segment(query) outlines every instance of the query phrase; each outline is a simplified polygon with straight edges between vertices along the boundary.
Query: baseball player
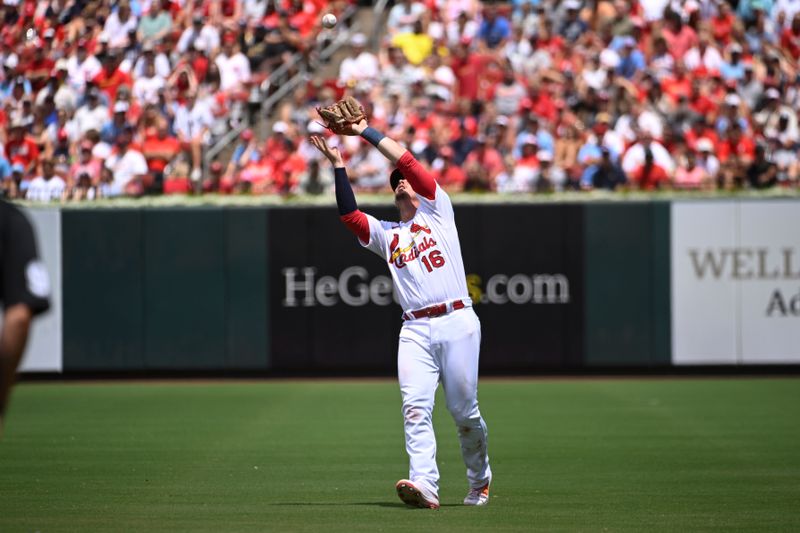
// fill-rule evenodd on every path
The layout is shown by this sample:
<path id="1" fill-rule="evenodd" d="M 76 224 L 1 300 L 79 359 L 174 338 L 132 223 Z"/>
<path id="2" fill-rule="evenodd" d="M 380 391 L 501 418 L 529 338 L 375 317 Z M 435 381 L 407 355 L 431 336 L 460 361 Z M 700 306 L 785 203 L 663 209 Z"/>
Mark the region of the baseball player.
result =
<path id="1" fill-rule="evenodd" d="M 0 200 L 0 298 L 4 306 L 2 330 L 0 334 L 0 435 L 2 435 L 3 421 L 16 371 L 24 350 L 32 317 L 47 310 L 49 306 L 50 285 L 48 276 L 43 264 L 38 258 L 33 230 L 25 216 L 12 204 Z"/>
<path id="2" fill-rule="evenodd" d="M 480 323 L 471 306 L 452 205 L 448 196 L 409 151 L 371 127 L 362 119 L 337 129 L 338 133 L 360 136 L 377 148 L 396 168 L 389 176 L 399 214 L 400 222 L 381 221 L 358 210 L 341 154 L 321 137 L 313 136 L 310 141 L 333 163 L 335 179 L 335 193 L 341 219 L 347 228 L 356 235 L 361 244 L 387 262 L 403 312 L 403 320 L 398 349 L 398 375 L 402 398 L 406 449 L 410 459 L 409 479 L 399 480 L 395 486 L 400 499 L 408 505 L 434 509 L 439 508 L 438 485 L 439 475 L 436 459 L 436 444 L 432 421 L 435 391 L 440 381 L 444 389 L 448 409 L 456 422 L 469 485 L 464 505 L 487 505 L 492 475 L 487 450 L 487 428 L 479 410 L 477 396 L 479 351 L 481 335 Z"/>

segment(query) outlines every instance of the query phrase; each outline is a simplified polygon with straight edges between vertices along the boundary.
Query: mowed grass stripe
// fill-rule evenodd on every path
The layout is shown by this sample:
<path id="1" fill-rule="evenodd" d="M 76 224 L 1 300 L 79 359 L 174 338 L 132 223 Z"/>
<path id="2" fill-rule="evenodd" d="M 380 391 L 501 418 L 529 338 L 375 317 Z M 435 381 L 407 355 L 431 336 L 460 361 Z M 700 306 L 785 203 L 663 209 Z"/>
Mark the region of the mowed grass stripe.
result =
<path id="1" fill-rule="evenodd" d="M 55 384 L 23 384 L 16 389 L 4 440 L 0 442 L 0 532 L 11 531 L 641 531 L 797 531 L 800 524 L 800 379 L 747 379 L 605 380 L 519 381 L 484 380 L 480 387 L 482 409 L 490 428 L 490 451 L 495 477 L 490 507 L 475 510 L 459 505 L 467 489 L 455 430 L 440 395 L 435 415 L 439 447 L 442 509 L 437 512 L 406 509 L 394 495 L 393 482 L 407 474 L 398 388 L 392 381 Z"/>

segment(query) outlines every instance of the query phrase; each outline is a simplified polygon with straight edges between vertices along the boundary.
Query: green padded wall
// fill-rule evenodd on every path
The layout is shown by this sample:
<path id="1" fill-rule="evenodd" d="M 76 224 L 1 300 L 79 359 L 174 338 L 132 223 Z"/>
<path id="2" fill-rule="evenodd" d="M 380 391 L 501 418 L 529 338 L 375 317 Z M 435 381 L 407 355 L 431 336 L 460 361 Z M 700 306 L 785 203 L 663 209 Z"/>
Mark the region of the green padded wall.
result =
<path id="1" fill-rule="evenodd" d="M 142 214 L 139 209 L 117 209 L 67 210 L 62 211 L 63 334 L 64 371 L 141 369 L 144 365 L 144 335 L 143 274 L 144 270 Z"/>
<path id="2" fill-rule="evenodd" d="M 263 208 L 238 208 L 225 210 L 226 265 L 227 277 L 226 319 L 227 345 L 226 369 L 265 369 L 269 367 L 268 328 L 267 261 L 268 257 L 267 242 L 267 211 Z"/>
<path id="3" fill-rule="evenodd" d="M 585 205 L 586 282 L 585 323 L 585 362 L 587 366 L 618 365 L 669 365 L 670 344 L 669 251 L 669 204 L 647 202 L 643 203 L 602 203 Z"/>

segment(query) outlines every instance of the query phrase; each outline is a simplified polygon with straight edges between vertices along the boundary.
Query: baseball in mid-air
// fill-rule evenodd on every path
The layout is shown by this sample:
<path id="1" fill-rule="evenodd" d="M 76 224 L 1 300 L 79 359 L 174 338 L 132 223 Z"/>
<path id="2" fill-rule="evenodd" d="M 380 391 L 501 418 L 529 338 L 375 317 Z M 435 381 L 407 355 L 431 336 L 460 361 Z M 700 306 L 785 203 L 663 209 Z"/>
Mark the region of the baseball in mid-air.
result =
<path id="1" fill-rule="evenodd" d="M 337 23 L 337 19 L 335 15 L 331 13 L 326 13 L 322 18 L 322 25 L 326 28 L 330 29 L 334 27 Z"/>

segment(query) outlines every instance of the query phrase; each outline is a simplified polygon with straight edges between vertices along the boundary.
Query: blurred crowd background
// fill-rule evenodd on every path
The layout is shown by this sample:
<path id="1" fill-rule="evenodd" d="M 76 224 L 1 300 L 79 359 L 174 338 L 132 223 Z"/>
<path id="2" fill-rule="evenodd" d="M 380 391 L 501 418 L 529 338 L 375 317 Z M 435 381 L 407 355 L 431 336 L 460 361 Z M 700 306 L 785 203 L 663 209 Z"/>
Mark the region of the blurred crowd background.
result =
<path id="1" fill-rule="evenodd" d="M 0 173 L 6 197 L 53 201 L 175 193 L 272 194 L 324 194 L 332 188 L 332 171 L 308 142 L 308 134 L 325 134 L 314 109 L 350 93 L 364 103 L 372 125 L 404 143 L 450 191 L 541 192 L 602 189 L 736 189 L 798 186 L 800 138 L 800 0 L 547 0 L 492 3 L 469 0 L 396 1 L 374 23 L 382 25 L 373 34 L 351 33 L 346 49 L 315 71 L 268 115 L 250 112 L 263 93 L 263 81 L 293 54 L 313 55 L 332 35 L 319 26 L 323 12 L 343 13 L 352 2 L 280 0 L 58 0 L 46 1 L 4 0 L 1 10 L 0 47 Z M 330 138 L 344 152 L 353 184 L 360 192 L 387 192 L 390 168 L 382 156 L 359 138 Z M 209 148 L 231 131 L 242 131 L 228 149 L 208 162 Z"/>

